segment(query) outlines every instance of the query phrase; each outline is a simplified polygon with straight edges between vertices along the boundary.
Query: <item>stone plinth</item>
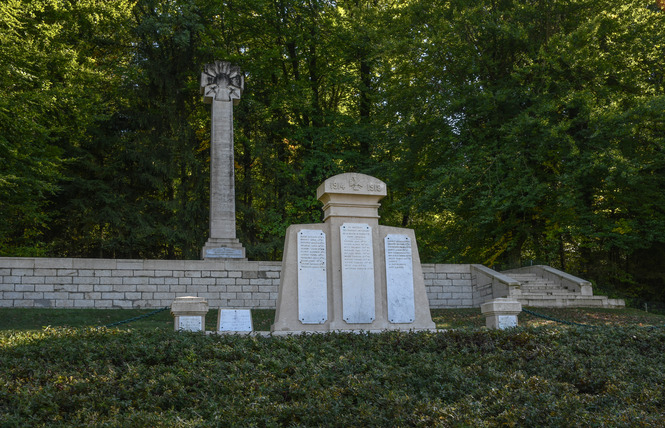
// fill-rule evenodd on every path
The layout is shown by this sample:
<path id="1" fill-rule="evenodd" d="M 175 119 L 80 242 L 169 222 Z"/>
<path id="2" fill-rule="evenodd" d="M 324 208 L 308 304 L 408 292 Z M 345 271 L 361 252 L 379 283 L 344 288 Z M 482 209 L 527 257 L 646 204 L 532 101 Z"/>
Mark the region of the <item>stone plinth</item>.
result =
<path id="1" fill-rule="evenodd" d="M 493 329 L 505 329 L 518 326 L 517 316 L 522 310 L 522 305 L 517 301 L 510 298 L 498 298 L 489 301 L 481 305 L 481 313 L 486 316 L 486 327 Z"/>
<path id="2" fill-rule="evenodd" d="M 318 199 L 323 203 L 324 224 L 291 225 L 286 232 L 281 278 L 273 333 L 283 334 L 318 331 L 366 331 L 435 329 L 431 318 L 415 236 L 413 230 L 379 225 L 378 203 L 387 194 L 385 184 L 376 178 L 361 174 L 349 173 L 328 178 L 317 190 Z"/>
<path id="3" fill-rule="evenodd" d="M 185 330 L 186 331 L 205 331 L 205 317 L 209 309 L 207 301 L 203 298 L 191 296 L 177 297 L 171 305 L 171 313 L 174 318 L 174 327 L 175 331 Z"/>

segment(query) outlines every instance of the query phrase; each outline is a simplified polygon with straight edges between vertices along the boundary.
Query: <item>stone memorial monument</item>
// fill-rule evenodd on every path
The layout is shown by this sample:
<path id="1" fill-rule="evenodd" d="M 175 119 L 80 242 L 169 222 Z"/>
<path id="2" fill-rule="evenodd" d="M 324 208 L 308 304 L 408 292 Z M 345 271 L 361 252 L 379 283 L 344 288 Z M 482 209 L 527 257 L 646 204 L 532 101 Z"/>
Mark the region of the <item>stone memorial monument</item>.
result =
<path id="1" fill-rule="evenodd" d="M 210 219 L 209 238 L 202 250 L 202 259 L 222 258 L 245 259 L 245 249 L 236 237 L 234 168 L 233 117 L 233 105 L 238 105 L 244 86 L 244 76 L 238 67 L 224 61 L 216 61 L 215 63 L 206 65 L 201 76 L 201 93 L 205 102 L 212 104 L 211 115 L 210 168 L 211 173 L 210 184 Z"/>
<path id="2" fill-rule="evenodd" d="M 431 318 L 414 230 L 379 225 L 379 202 L 387 193 L 385 183 L 373 177 L 355 173 L 346 173 L 329 178 L 317 190 L 317 197 L 323 203 L 324 224 L 291 225 L 286 232 L 282 268 L 275 321 L 271 329 L 274 334 L 337 331 L 429 330 L 436 328 Z"/>

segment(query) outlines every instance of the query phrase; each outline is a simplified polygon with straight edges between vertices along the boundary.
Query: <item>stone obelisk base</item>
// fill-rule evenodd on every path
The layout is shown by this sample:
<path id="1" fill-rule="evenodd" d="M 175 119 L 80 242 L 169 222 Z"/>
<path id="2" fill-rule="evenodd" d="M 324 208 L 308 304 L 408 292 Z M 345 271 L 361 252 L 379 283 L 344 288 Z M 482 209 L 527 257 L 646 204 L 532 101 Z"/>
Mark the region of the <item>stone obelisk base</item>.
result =
<path id="1" fill-rule="evenodd" d="M 206 260 L 221 259 L 230 259 L 234 260 L 247 261 L 245 254 L 245 249 L 239 241 L 238 239 L 220 238 L 209 238 L 202 250 L 202 259 Z"/>

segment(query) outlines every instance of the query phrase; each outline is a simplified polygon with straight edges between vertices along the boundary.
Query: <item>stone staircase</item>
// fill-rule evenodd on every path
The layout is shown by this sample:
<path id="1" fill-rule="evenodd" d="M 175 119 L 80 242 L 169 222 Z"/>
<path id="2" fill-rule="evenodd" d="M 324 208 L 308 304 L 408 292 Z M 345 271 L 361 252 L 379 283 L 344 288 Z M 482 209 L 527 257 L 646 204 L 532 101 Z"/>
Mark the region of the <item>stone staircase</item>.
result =
<path id="1" fill-rule="evenodd" d="M 526 272 L 518 272 L 523 269 L 501 272 L 519 282 L 520 287 L 510 289 L 510 296 L 516 299 L 525 307 L 589 307 L 620 308 L 625 307 L 624 301 L 619 299 L 609 299 L 605 296 L 593 296 L 591 284 L 582 280 L 578 282 L 584 286 L 577 286 L 566 281 L 558 280 L 556 276 L 548 275 L 549 271 L 533 272 L 537 269 L 530 269 Z M 549 268 L 552 272 L 555 269 Z"/>

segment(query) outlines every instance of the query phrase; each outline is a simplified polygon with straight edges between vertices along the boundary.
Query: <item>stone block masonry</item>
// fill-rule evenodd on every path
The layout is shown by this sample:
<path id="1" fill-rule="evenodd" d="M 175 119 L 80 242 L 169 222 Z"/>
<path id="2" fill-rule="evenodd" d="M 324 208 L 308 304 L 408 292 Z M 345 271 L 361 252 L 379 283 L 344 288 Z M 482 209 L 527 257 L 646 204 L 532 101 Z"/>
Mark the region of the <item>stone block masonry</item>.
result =
<path id="1" fill-rule="evenodd" d="M 83 308 L 156 308 L 170 306 L 175 297 L 188 296 L 204 297 L 211 308 L 275 308 L 281 272 L 281 262 L 226 260 L 207 260 L 197 261 L 83 259 L 61 258 L 0 258 L 0 307 Z M 472 265 L 432 264 L 423 264 L 424 281 L 431 308 L 461 308 L 478 307 L 483 299 L 478 299 L 478 288 Z"/>
<path id="2" fill-rule="evenodd" d="M 281 262 L 218 261 L 120 260 L 96 259 L 0 258 L 0 307 L 87 308 L 153 308 L 169 306 L 176 297 L 192 295 L 205 298 L 211 307 L 274 308 L 277 296 L 281 266 Z"/>

